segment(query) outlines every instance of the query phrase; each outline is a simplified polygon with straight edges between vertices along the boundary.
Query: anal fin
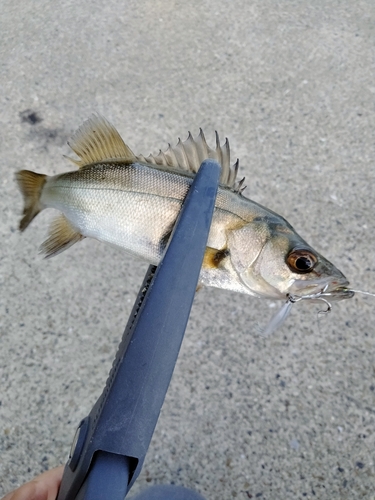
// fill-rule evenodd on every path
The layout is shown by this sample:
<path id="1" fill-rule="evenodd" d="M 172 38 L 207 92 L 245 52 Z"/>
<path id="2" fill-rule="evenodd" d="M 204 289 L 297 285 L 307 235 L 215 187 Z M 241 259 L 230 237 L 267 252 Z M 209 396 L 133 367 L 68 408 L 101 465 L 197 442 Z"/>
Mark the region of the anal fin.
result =
<path id="1" fill-rule="evenodd" d="M 40 247 L 40 252 L 45 254 L 45 258 L 49 258 L 62 252 L 85 237 L 77 231 L 63 214 L 60 214 L 51 224 L 49 230 L 49 237 L 44 241 Z"/>

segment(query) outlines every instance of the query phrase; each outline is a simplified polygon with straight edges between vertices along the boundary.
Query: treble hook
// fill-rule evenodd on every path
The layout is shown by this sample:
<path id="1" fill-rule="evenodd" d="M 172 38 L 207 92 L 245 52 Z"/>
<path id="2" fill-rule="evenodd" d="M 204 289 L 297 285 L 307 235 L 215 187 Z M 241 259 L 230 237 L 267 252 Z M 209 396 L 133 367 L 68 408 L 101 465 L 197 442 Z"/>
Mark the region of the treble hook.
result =
<path id="1" fill-rule="evenodd" d="M 326 304 L 327 308 L 326 310 L 322 310 L 318 311 L 318 314 L 323 315 L 323 314 L 327 314 L 331 312 L 332 308 L 331 304 L 325 299 L 321 297 L 320 297 L 316 299 L 322 301 Z"/>
<path id="2" fill-rule="evenodd" d="M 292 295 L 288 294 L 287 297 L 288 301 L 293 304 L 302 300 L 312 300 L 310 299 L 323 301 L 326 305 L 327 306 L 326 310 L 324 310 L 318 311 L 318 314 L 326 314 L 330 312 L 331 312 L 332 308 L 331 304 L 329 301 L 322 297 L 323 294 L 328 295 L 330 294 L 326 293 L 326 292 L 328 285 L 326 285 L 320 292 L 303 296 Z"/>

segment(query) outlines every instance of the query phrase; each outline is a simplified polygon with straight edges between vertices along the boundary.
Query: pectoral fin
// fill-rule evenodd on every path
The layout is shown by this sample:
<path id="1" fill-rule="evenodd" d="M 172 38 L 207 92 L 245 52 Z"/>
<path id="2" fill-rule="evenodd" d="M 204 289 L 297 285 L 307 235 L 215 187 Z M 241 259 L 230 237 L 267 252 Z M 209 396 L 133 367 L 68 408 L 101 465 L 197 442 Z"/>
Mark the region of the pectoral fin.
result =
<path id="1" fill-rule="evenodd" d="M 71 224 L 64 215 L 60 215 L 52 222 L 49 231 L 49 236 L 46 241 L 44 241 L 40 248 L 40 252 L 45 254 L 45 258 L 49 258 L 60 253 L 85 237 L 77 231 Z"/>
<path id="2" fill-rule="evenodd" d="M 219 250 L 214 248 L 208 247 L 206 247 L 206 249 L 203 260 L 202 264 L 202 268 L 211 269 L 218 268 L 221 263 L 229 254 L 229 250 L 227 249 L 223 249 Z"/>

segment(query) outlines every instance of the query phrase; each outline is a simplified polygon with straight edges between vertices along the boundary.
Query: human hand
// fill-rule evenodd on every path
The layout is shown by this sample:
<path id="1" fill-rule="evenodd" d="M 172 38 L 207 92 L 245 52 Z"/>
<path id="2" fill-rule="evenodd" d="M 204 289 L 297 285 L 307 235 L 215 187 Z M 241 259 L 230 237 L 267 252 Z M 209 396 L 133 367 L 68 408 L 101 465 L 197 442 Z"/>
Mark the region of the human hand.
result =
<path id="1" fill-rule="evenodd" d="M 2 500 L 55 500 L 57 496 L 64 470 L 64 465 L 47 471 L 33 479 L 33 480 L 25 484 L 4 496 Z"/>

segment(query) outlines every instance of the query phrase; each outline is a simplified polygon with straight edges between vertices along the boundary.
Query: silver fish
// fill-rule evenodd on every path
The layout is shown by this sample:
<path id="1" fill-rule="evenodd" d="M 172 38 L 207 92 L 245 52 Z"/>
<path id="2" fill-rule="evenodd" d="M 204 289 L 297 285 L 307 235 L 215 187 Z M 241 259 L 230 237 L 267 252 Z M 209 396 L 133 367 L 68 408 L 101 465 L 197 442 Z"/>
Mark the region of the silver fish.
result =
<path id="1" fill-rule="evenodd" d="M 216 133 L 216 149 L 208 147 L 202 130 L 195 140 L 190 133 L 187 140 L 156 155 L 135 155 L 123 141 L 114 127 L 102 117 L 94 115 L 79 128 L 69 143 L 79 159 L 71 159 L 80 169 L 54 176 L 48 176 L 25 170 L 17 172 L 16 178 L 24 199 L 24 213 L 19 229 L 24 230 L 38 213 L 45 208 L 52 207 L 62 212 L 51 224 L 48 239 L 41 245 L 41 251 L 48 257 L 56 255 L 85 237 L 94 238 L 117 246 L 153 264 L 158 264 L 165 248 L 184 199 L 201 162 L 207 158 L 215 158 L 223 168 L 209 238 L 200 276 L 200 284 L 272 299 L 287 299 L 288 313 L 291 304 L 303 299 L 325 300 L 324 296 L 339 300 L 353 296 L 346 278 L 338 269 L 303 240 L 286 220 L 279 215 L 243 196 L 244 180 L 236 181 L 238 161 L 230 167 L 230 150 L 228 140 L 222 146 Z"/>

